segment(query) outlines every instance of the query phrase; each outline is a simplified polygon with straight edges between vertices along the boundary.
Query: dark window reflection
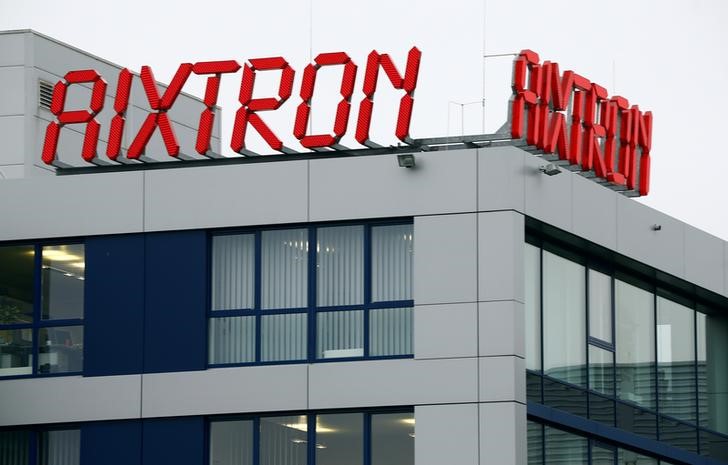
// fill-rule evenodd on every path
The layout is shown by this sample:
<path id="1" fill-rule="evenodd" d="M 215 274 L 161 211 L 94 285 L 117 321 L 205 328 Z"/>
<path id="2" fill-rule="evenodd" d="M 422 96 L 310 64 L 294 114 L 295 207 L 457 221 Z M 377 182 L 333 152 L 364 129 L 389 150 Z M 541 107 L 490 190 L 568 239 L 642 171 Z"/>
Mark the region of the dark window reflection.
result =
<path id="1" fill-rule="evenodd" d="M 83 364 L 83 326 L 61 326 L 63 327 L 41 328 L 39 332 L 39 348 L 38 369 L 39 373 L 56 373 L 81 372 Z"/>
<path id="2" fill-rule="evenodd" d="M 34 246 L 13 246 L 11 247 L 0 247 L 0 324 L 13 324 L 32 323 L 33 317 L 33 286 Z"/>
<path id="3" fill-rule="evenodd" d="M 260 419 L 260 465 L 307 465 L 307 419 L 306 415 L 296 416 L 266 417 Z"/>
<path id="4" fill-rule="evenodd" d="M 371 418 L 371 465 L 414 465 L 414 457 L 415 425 L 413 413 L 395 413 L 391 414 L 374 414 Z"/>
<path id="5" fill-rule="evenodd" d="M 318 415 L 316 421 L 316 441 L 315 448 L 317 465 L 362 465 L 363 461 L 363 413 L 348 413 L 346 414 L 336 414 Z"/>

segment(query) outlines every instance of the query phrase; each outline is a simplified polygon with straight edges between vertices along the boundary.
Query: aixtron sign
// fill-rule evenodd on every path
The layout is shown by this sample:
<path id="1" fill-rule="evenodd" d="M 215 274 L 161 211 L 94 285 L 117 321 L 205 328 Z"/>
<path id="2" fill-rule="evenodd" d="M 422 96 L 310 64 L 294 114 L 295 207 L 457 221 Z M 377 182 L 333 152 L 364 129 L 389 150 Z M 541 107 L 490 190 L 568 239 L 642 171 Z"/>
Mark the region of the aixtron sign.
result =
<path id="1" fill-rule="evenodd" d="M 122 154 L 121 143 L 124 131 L 133 75 L 126 67 L 119 73 L 114 105 L 115 114 L 109 127 L 106 157 L 112 161 L 140 160 L 152 135 L 159 129 L 169 157 L 179 157 L 180 149 L 173 127 L 167 115 L 191 74 L 208 76 L 204 100 L 205 107 L 200 116 L 195 150 L 201 155 L 212 158 L 221 156 L 210 151 L 210 144 L 220 81 L 223 74 L 237 73 L 242 67 L 237 61 L 182 63 L 168 87 L 161 96 L 150 66 L 143 66 L 140 75 L 150 111 L 131 143 L 126 153 Z M 345 52 L 321 53 L 304 68 L 294 126 L 291 131 L 303 147 L 310 149 L 330 147 L 334 149 L 347 130 L 350 117 L 351 100 L 355 90 L 357 66 Z M 246 135 L 250 128 L 258 132 L 272 149 L 284 153 L 296 153 L 283 145 L 280 139 L 264 121 L 264 112 L 279 109 L 292 95 L 295 71 L 283 57 L 251 58 L 243 66 L 239 97 L 240 106 L 237 110 L 229 145 L 237 153 L 246 154 L 250 153 L 246 147 Z M 68 72 L 55 86 L 50 110 L 57 118 L 47 126 L 42 159 L 47 164 L 63 166 L 55 156 L 62 127 L 69 124 L 86 124 L 81 156 L 89 163 L 104 163 L 97 152 L 97 144 L 101 128 L 96 116 L 103 110 L 107 83 L 95 70 L 77 70 Z M 374 105 L 374 97 L 378 84 L 379 68 L 383 69 L 392 86 L 402 92 L 394 134 L 404 142 L 410 142 L 409 130 L 420 63 L 421 52 L 414 46 L 409 52 L 402 75 L 389 55 L 372 51 L 368 56 L 361 91 L 355 138 L 360 144 L 370 147 L 378 146 L 370 138 L 369 134 Z M 318 69 L 325 66 L 340 66 L 342 70 L 339 101 L 331 134 L 308 134 L 307 130 Z M 257 74 L 267 71 L 280 72 L 278 95 L 265 98 L 252 98 Z M 81 83 L 92 84 L 92 95 L 87 109 L 67 109 L 65 103 L 68 86 Z"/>
<path id="2" fill-rule="evenodd" d="M 515 58 L 512 81 L 513 95 L 511 102 L 511 136 L 518 139 L 525 137 L 526 143 L 548 153 L 553 153 L 570 164 L 580 166 L 583 171 L 593 171 L 597 177 L 645 195 L 649 192 L 650 170 L 650 153 L 652 130 L 652 113 L 648 111 L 643 113 L 637 105 L 630 106 L 627 99 L 617 96 L 609 97 L 605 88 L 571 71 L 560 73 L 558 63 L 546 61 L 540 64 L 538 54 L 525 49 Z"/>

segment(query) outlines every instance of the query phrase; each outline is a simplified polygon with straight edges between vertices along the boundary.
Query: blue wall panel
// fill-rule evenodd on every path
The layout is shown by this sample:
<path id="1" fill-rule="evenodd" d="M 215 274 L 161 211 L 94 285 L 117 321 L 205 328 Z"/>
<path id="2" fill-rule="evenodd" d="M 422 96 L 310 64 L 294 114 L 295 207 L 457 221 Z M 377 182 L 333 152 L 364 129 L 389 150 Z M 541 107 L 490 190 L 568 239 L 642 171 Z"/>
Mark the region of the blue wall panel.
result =
<path id="1" fill-rule="evenodd" d="M 140 465 L 142 456 L 142 423 L 140 419 L 131 421 L 93 422 L 82 425 L 81 444 L 81 456 L 80 465 Z"/>
<path id="2" fill-rule="evenodd" d="M 145 252 L 146 275 L 144 355 L 144 373 L 199 370 L 205 368 L 207 355 L 206 336 L 207 248 L 206 234 L 202 231 L 177 231 L 171 232 L 146 234 Z"/>
<path id="3" fill-rule="evenodd" d="M 143 465 L 152 465 L 171 464 L 178 465 L 200 465 L 205 463 L 204 451 L 205 447 L 205 431 L 203 417 L 184 417 L 180 418 L 158 419 L 144 420 L 143 429 Z"/>
<path id="4" fill-rule="evenodd" d="M 92 376 L 142 373 L 143 347 L 144 295 L 144 238 L 142 234 L 128 235 L 92 237 L 85 240 L 86 265 L 85 284 L 84 376 Z"/>

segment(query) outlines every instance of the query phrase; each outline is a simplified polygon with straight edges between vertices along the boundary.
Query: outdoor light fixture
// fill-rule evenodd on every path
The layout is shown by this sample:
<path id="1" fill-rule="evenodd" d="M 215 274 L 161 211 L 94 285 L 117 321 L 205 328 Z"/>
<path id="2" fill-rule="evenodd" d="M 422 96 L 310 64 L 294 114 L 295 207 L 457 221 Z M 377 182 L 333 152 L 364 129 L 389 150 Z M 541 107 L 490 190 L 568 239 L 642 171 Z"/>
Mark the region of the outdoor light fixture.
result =
<path id="1" fill-rule="evenodd" d="M 415 156 L 412 154 L 399 154 L 401 155 L 397 155 L 398 163 L 400 167 L 409 168 L 414 168 L 416 163 L 415 162 Z"/>
<path id="2" fill-rule="evenodd" d="M 539 167 L 539 171 L 549 176 L 553 176 L 558 174 L 561 172 L 557 165 L 553 163 L 549 163 L 547 164 Z"/>

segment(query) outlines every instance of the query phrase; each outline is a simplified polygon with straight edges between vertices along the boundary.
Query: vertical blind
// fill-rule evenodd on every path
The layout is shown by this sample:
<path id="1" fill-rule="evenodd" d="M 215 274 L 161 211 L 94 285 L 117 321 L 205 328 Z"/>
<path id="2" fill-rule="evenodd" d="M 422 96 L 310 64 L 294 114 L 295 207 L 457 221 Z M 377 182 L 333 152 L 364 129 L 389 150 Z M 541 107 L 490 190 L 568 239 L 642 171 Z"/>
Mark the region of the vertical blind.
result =
<path id="1" fill-rule="evenodd" d="M 23 431 L 5 431 L 0 433 L 0 464 L 9 465 L 27 465 L 29 458 L 28 454 L 29 448 L 29 439 L 30 433 Z"/>
<path id="2" fill-rule="evenodd" d="M 237 317 L 214 318 L 210 319 L 209 328 L 209 363 L 216 364 L 255 362 L 255 316 Z"/>
<path id="3" fill-rule="evenodd" d="M 292 308 L 307 307 L 308 239 L 308 231 L 304 229 L 281 230 L 266 231 L 262 232 L 262 308 L 267 309 Z"/>
<path id="4" fill-rule="evenodd" d="M 212 251 L 212 310 L 247 309 L 254 308 L 254 274 L 255 238 L 253 234 L 244 235 L 233 235 L 217 236 L 213 238 Z"/>
<path id="5" fill-rule="evenodd" d="M 413 224 L 382 226 L 372 228 L 372 302 L 386 301 L 407 300 L 412 298 L 413 237 Z"/>
<path id="6" fill-rule="evenodd" d="M 80 461 L 80 430 L 57 430 L 44 432 L 42 436 L 41 459 L 41 465 L 79 465 Z"/>
<path id="7" fill-rule="evenodd" d="M 356 226 L 350 226 L 319 228 L 317 232 L 317 300 L 318 306 L 329 306 L 363 304 L 364 264 L 363 241 L 364 228 L 361 224 Z"/>
<path id="8" fill-rule="evenodd" d="M 210 423 L 210 465 L 253 465 L 253 422 L 249 420 L 242 421 L 228 421 L 214 422 Z"/>

